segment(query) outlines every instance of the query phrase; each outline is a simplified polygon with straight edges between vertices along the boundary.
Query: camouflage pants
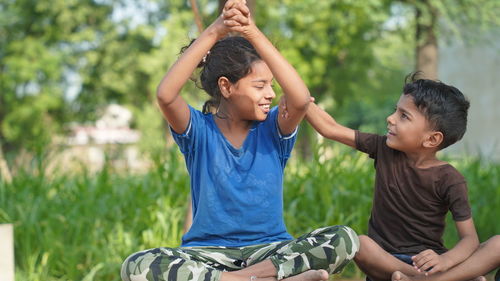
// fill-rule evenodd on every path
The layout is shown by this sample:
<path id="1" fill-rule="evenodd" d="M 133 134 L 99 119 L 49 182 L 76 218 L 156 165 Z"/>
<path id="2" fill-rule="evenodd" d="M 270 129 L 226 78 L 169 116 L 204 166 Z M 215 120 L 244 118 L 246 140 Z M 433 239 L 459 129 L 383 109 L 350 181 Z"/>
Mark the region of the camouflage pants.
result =
<path id="1" fill-rule="evenodd" d="M 219 281 L 222 271 L 235 271 L 253 265 L 269 258 L 276 268 L 278 280 L 301 273 L 310 269 L 325 269 L 331 274 L 340 272 L 349 261 L 353 259 L 359 248 L 359 241 L 355 231 L 345 226 L 332 226 L 315 230 L 294 240 L 242 247 L 224 247 L 220 246 L 204 247 L 158 248 L 143 251 L 133 254 L 126 259 L 122 266 L 121 277 L 123 281 Z"/>

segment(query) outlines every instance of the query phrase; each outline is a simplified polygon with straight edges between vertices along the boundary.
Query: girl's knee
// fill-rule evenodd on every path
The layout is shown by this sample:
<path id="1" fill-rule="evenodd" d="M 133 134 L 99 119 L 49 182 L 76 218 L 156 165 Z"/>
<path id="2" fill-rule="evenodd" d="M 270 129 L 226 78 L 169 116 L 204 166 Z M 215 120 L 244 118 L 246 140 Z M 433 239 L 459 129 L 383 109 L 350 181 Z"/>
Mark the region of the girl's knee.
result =
<path id="1" fill-rule="evenodd" d="M 150 269 L 149 267 L 153 262 L 159 255 L 159 249 L 150 249 L 152 250 L 147 250 L 139 252 L 134 253 L 127 257 L 123 263 L 121 269 L 120 274 L 122 281 L 131 281 L 132 274 L 137 280 L 147 280 L 146 276 Z M 138 279 L 139 277 L 143 279 Z"/>
<path id="2" fill-rule="evenodd" d="M 127 257 L 122 264 L 120 274 L 122 281 L 131 281 L 130 279 L 129 268 L 128 270 L 129 266 L 128 267 L 129 260 L 136 254 L 132 254 Z"/>
<path id="3" fill-rule="evenodd" d="M 354 230 L 350 227 L 341 225 L 332 226 L 322 229 L 332 235 L 331 244 L 334 246 L 340 244 L 338 243 L 343 243 L 349 256 L 354 255 L 359 251 L 360 244 L 358 236 Z"/>
<path id="4" fill-rule="evenodd" d="M 351 228 L 347 226 L 341 226 L 343 237 L 344 238 L 347 245 L 350 245 L 351 251 L 354 254 L 358 252 L 360 248 L 360 243 L 359 238 L 356 232 Z"/>

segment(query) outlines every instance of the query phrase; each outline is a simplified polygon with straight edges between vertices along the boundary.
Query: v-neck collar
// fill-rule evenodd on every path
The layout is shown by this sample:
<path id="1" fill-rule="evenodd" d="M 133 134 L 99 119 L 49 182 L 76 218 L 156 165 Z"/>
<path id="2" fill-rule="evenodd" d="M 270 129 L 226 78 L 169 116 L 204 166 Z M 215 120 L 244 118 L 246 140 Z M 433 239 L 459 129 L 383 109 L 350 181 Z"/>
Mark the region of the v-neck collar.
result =
<path id="1" fill-rule="evenodd" d="M 211 114 L 210 119 L 212 124 L 223 139 L 226 144 L 227 147 L 234 153 L 240 155 L 242 154 L 249 140 L 250 136 L 255 129 L 257 125 L 259 122 L 254 120 L 248 132 L 246 137 L 241 146 L 241 147 L 237 148 L 228 140 L 216 123 L 214 118 L 214 114 Z"/>

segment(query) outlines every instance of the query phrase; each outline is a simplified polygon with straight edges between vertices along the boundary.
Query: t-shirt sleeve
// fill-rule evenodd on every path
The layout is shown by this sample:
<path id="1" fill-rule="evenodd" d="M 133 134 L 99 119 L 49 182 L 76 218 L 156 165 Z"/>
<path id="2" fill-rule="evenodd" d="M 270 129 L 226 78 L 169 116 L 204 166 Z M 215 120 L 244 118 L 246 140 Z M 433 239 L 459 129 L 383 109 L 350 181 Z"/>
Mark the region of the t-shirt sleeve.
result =
<path id="1" fill-rule="evenodd" d="M 198 128 L 203 125 L 203 117 L 201 112 L 197 110 L 190 106 L 189 105 L 190 113 L 190 118 L 189 123 L 185 131 L 181 133 L 177 133 L 169 126 L 172 135 L 174 140 L 177 144 L 182 153 L 185 154 L 190 153 L 193 149 L 196 135 L 199 130 Z"/>
<path id="2" fill-rule="evenodd" d="M 385 142 L 385 137 L 374 134 L 360 132 L 360 131 L 356 130 L 355 133 L 355 141 L 356 149 L 369 155 L 369 157 L 374 159 L 378 156 L 377 155 L 378 150 L 382 148 L 382 147 Z"/>
<path id="3" fill-rule="evenodd" d="M 278 119 L 279 110 L 277 105 L 271 109 L 268 118 L 269 119 L 265 121 L 271 126 L 271 133 L 275 141 L 278 145 L 279 153 L 283 165 L 286 164 L 287 159 L 291 156 L 291 152 L 295 144 L 298 130 L 298 126 L 290 135 L 282 135 L 279 128 Z"/>
<path id="4" fill-rule="evenodd" d="M 467 219 L 471 218 L 472 214 L 471 215 L 471 210 L 468 199 L 467 187 L 466 182 L 460 182 L 462 183 L 457 183 L 448 187 L 446 192 L 445 199 L 448 205 L 454 221 L 463 221 Z"/>

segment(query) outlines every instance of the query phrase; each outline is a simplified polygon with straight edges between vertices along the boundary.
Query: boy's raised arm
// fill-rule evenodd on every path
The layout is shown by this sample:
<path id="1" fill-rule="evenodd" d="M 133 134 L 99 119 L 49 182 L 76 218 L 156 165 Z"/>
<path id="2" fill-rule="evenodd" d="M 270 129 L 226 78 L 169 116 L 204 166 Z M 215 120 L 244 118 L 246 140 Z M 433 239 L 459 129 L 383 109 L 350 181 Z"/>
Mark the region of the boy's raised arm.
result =
<path id="1" fill-rule="evenodd" d="M 335 119 L 317 105 L 311 102 L 308 108 L 306 115 L 306 119 L 313 127 L 316 131 L 324 137 L 332 140 L 337 141 L 352 147 L 355 148 L 355 131 L 347 127 L 341 125 L 336 122 Z"/>

